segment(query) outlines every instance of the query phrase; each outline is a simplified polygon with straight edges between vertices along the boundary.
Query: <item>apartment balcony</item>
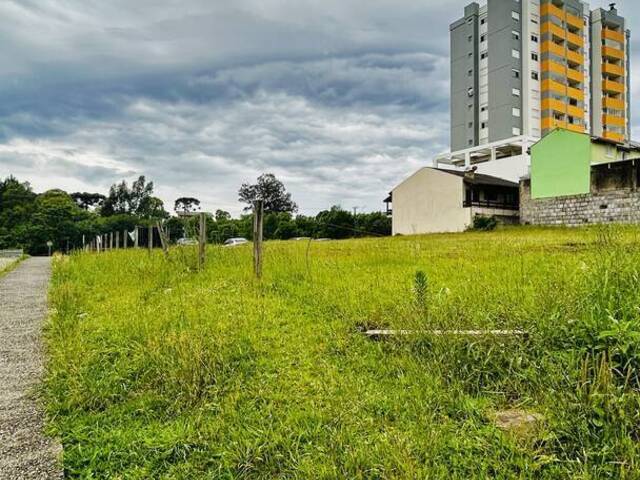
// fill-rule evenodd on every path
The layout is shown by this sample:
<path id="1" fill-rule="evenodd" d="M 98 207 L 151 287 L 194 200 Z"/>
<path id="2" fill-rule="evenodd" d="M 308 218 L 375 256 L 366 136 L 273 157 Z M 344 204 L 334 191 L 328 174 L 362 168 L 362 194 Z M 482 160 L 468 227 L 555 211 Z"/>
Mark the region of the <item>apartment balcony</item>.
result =
<path id="1" fill-rule="evenodd" d="M 549 91 L 553 91 L 562 95 L 566 95 L 567 87 L 564 85 L 554 80 L 547 79 L 542 81 L 542 92 Z"/>
<path id="2" fill-rule="evenodd" d="M 545 21 L 541 26 L 540 30 L 543 35 L 548 33 L 552 34 L 561 39 L 566 39 L 567 33 L 565 29 L 558 25 L 550 21 Z"/>
<path id="3" fill-rule="evenodd" d="M 546 98 L 542 100 L 541 105 L 542 110 L 547 111 L 552 111 L 563 114 L 567 113 L 567 107 L 566 103 L 556 99 L 552 98 Z"/>
<path id="4" fill-rule="evenodd" d="M 552 60 L 546 60 L 541 63 L 541 71 L 546 72 L 551 72 L 555 73 L 559 75 L 565 76 L 567 75 L 567 71 L 566 67 Z"/>
<path id="5" fill-rule="evenodd" d="M 566 113 L 571 116 L 577 118 L 583 119 L 585 115 L 584 109 L 581 107 L 576 106 L 572 105 L 567 105 Z"/>
<path id="6" fill-rule="evenodd" d="M 565 58 L 565 48 L 550 41 L 546 41 L 542 43 L 541 49 L 541 53 L 552 53 L 556 55 Z"/>
<path id="7" fill-rule="evenodd" d="M 625 89 L 625 87 L 623 83 L 618 82 L 611 80 L 604 80 L 602 83 L 602 87 L 603 91 L 617 93 L 624 93 Z"/>
<path id="8" fill-rule="evenodd" d="M 607 46 L 603 46 L 602 49 L 602 56 L 606 58 L 612 58 L 618 60 L 623 60 L 624 58 L 624 52 L 621 50 L 611 47 Z"/>
<path id="9" fill-rule="evenodd" d="M 571 51 L 572 50 L 567 50 L 566 54 L 566 58 L 574 63 L 579 65 L 583 65 L 584 61 L 584 59 L 583 55 L 579 52 Z"/>
<path id="10" fill-rule="evenodd" d="M 602 72 L 610 75 L 623 76 L 624 76 L 625 69 L 621 66 L 610 63 L 605 62 L 603 63 L 602 64 Z"/>
<path id="11" fill-rule="evenodd" d="M 584 40 L 582 36 L 570 32 L 566 32 L 566 39 L 568 43 L 573 45 L 577 47 L 578 48 L 583 48 L 584 46 Z"/>
<path id="12" fill-rule="evenodd" d="M 625 104 L 624 100 L 607 97 L 604 97 L 603 101 L 603 105 L 605 108 L 617 110 L 625 110 Z"/>
<path id="13" fill-rule="evenodd" d="M 568 78 L 574 81 L 582 83 L 584 82 L 584 75 L 582 71 L 575 70 L 570 68 L 569 67 L 566 71 L 567 78 Z"/>
<path id="14" fill-rule="evenodd" d="M 584 133 L 585 131 L 585 126 L 581 124 L 575 124 L 567 123 L 565 128 L 571 131 L 580 133 Z"/>
<path id="15" fill-rule="evenodd" d="M 602 31 L 602 38 L 607 39 L 619 42 L 624 44 L 625 40 L 625 35 L 621 32 L 616 31 L 608 28 L 603 28 Z"/>
<path id="16" fill-rule="evenodd" d="M 620 127 L 624 127 L 625 125 L 625 118 L 623 117 L 616 116 L 604 114 L 602 118 L 603 124 L 609 126 Z"/>
<path id="17" fill-rule="evenodd" d="M 543 130 L 551 130 L 555 128 L 562 128 L 567 129 L 568 125 L 566 121 L 561 120 L 551 117 L 547 117 L 542 119 L 541 126 Z"/>
<path id="18" fill-rule="evenodd" d="M 582 18 L 577 16 L 575 16 L 569 13 L 566 13 L 565 19 L 567 24 L 570 25 L 575 28 L 581 30 L 584 28 L 584 22 Z"/>
<path id="19" fill-rule="evenodd" d="M 565 12 L 560 8 L 550 3 L 546 3 L 540 6 L 540 17 L 550 16 L 554 16 L 561 20 L 565 20 Z"/>
<path id="20" fill-rule="evenodd" d="M 584 92 L 580 89 L 571 87 L 567 87 L 566 90 L 568 96 L 579 101 L 584 101 Z"/>
<path id="21" fill-rule="evenodd" d="M 605 139 L 611 140 L 616 142 L 623 143 L 625 139 L 624 135 L 616 132 L 606 131 L 606 129 L 603 133 L 602 137 Z"/>

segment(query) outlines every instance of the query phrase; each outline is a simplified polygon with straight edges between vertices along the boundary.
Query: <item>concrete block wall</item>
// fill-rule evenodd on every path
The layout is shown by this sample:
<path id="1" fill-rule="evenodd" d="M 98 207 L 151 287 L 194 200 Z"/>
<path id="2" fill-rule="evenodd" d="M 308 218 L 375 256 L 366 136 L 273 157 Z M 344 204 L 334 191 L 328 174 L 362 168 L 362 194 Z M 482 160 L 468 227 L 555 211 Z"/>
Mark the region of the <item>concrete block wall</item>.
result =
<path id="1" fill-rule="evenodd" d="M 584 194 L 538 199 L 531 199 L 530 180 L 521 180 L 520 185 L 520 223 L 536 225 L 560 225 L 575 226 L 588 224 L 609 223 L 640 223 L 640 191 L 633 189 L 621 189 Z"/>

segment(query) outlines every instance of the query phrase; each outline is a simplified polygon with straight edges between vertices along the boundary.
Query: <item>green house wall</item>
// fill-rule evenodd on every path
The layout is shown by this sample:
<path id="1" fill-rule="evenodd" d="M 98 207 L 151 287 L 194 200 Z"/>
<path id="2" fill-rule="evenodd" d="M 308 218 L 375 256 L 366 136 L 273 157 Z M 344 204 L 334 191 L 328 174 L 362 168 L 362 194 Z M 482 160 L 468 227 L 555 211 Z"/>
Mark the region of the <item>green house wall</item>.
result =
<path id="1" fill-rule="evenodd" d="M 531 195 L 533 199 L 589 193 L 590 189 L 591 141 L 589 135 L 558 129 L 547 135 L 531 147 Z"/>

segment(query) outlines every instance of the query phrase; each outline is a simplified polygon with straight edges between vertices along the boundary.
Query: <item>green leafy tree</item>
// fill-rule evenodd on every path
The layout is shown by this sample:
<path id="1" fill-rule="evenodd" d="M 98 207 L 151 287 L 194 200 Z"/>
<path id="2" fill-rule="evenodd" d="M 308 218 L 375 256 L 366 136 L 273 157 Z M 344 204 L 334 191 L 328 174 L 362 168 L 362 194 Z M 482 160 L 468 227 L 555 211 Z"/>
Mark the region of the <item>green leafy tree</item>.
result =
<path id="1" fill-rule="evenodd" d="M 80 192 L 76 192 L 71 194 L 71 196 L 81 209 L 88 210 L 100 207 L 102 205 L 106 198 L 105 196 L 99 193 Z"/>
<path id="2" fill-rule="evenodd" d="M 253 203 L 257 200 L 263 200 L 265 213 L 279 213 L 283 212 L 290 213 L 295 213 L 298 208 L 296 204 L 291 198 L 291 194 L 287 192 L 283 183 L 272 174 L 269 173 L 259 176 L 256 184 L 243 184 L 239 191 L 239 200 L 247 205 L 244 210 L 249 211 L 253 209 Z"/>
<path id="3" fill-rule="evenodd" d="M 174 205 L 174 212 L 188 213 L 195 212 L 200 206 L 201 202 L 197 198 L 191 197 L 181 197 L 176 199 Z"/>

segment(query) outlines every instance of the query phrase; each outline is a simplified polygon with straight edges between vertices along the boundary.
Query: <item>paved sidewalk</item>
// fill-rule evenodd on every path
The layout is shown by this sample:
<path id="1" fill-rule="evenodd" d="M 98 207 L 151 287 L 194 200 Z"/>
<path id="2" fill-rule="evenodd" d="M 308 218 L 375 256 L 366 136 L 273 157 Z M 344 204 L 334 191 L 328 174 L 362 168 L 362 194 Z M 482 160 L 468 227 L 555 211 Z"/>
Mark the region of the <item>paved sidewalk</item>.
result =
<path id="1" fill-rule="evenodd" d="M 13 271 L 0 278 L 0 480 L 29 479 L 62 479 L 62 472 L 57 462 L 61 456 L 61 446 L 43 434 L 44 415 L 36 405 L 34 390 L 43 373 L 43 356 L 41 338 L 42 325 L 47 309 L 47 287 L 51 272 L 50 258 L 34 257 L 24 261 Z"/>

